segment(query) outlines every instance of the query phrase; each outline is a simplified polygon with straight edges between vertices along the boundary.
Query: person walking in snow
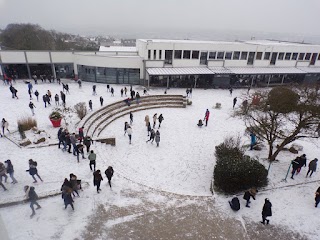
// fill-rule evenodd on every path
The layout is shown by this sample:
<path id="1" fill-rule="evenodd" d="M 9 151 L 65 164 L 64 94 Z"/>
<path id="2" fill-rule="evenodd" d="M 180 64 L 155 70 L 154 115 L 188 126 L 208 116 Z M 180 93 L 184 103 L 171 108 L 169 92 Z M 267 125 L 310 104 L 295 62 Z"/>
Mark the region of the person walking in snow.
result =
<path id="1" fill-rule="evenodd" d="M 127 95 L 127 88 L 125 86 L 124 91 L 126 97 Z"/>
<path id="2" fill-rule="evenodd" d="M 313 172 L 315 172 L 317 168 L 317 163 L 318 159 L 316 157 L 314 160 L 310 161 L 309 166 L 308 166 L 309 168 L 306 176 L 307 178 L 310 172 L 310 177 L 312 176 Z"/>
<path id="3" fill-rule="evenodd" d="M 32 93 L 30 89 L 28 90 L 29 98 L 31 101 L 32 99 Z"/>
<path id="4" fill-rule="evenodd" d="M 146 88 L 144 88 L 143 93 L 143 95 L 148 95 L 147 92 Z"/>
<path id="5" fill-rule="evenodd" d="M 318 205 L 320 201 L 320 187 L 319 187 L 316 192 L 315 195 L 315 207 L 317 208 Z"/>
<path id="6" fill-rule="evenodd" d="M 133 121 L 133 115 L 131 111 L 129 115 L 130 121 L 130 125 L 132 125 Z"/>
<path id="7" fill-rule="evenodd" d="M 150 136 L 149 140 L 146 141 L 147 144 L 149 142 L 150 140 L 152 144 L 153 142 L 155 137 L 155 133 L 154 129 L 151 129 L 150 134 Z"/>
<path id="8" fill-rule="evenodd" d="M 189 97 L 193 98 L 192 97 L 192 86 L 189 90 Z"/>
<path id="9" fill-rule="evenodd" d="M 66 105 L 66 95 L 61 91 L 60 90 L 60 95 L 62 102 L 63 107 L 67 106 Z"/>
<path id="10" fill-rule="evenodd" d="M 205 120 L 205 126 L 207 126 L 210 114 L 209 110 L 207 109 L 205 113 L 204 122 Z"/>
<path id="11" fill-rule="evenodd" d="M 129 122 L 125 122 L 124 127 L 124 135 L 126 135 L 128 127 L 131 126 L 127 123 Z"/>
<path id="12" fill-rule="evenodd" d="M 73 193 L 72 191 L 73 196 L 75 196 L 74 192 L 76 193 L 79 198 L 78 188 L 79 189 L 78 181 L 82 181 L 81 180 L 77 180 L 77 176 L 72 173 L 70 175 L 70 179 L 69 181 L 72 187 Z"/>
<path id="13" fill-rule="evenodd" d="M 251 203 L 250 199 L 251 197 L 255 200 L 256 200 L 255 198 L 257 192 L 258 192 L 255 188 L 251 188 L 245 192 L 243 198 L 244 199 L 246 200 L 246 207 L 250 208 L 249 204 Z"/>
<path id="14" fill-rule="evenodd" d="M 114 172 L 113 167 L 109 166 L 105 171 L 106 176 L 108 180 L 108 183 L 111 189 L 112 186 L 111 185 L 111 180 L 113 176 Z"/>
<path id="15" fill-rule="evenodd" d="M 150 120 L 149 115 L 146 115 L 145 118 L 144 122 L 145 120 L 145 123 L 146 127 L 148 127 Z"/>
<path id="16" fill-rule="evenodd" d="M 94 186 L 98 187 L 97 188 L 97 192 L 98 194 L 100 190 L 101 192 L 100 185 L 102 180 L 103 182 L 103 180 L 100 170 L 98 170 L 94 172 L 93 175 L 94 178 L 93 179 Z"/>
<path id="17" fill-rule="evenodd" d="M 94 173 L 95 172 L 96 166 L 96 155 L 92 149 L 88 157 L 88 158 L 90 161 L 89 165 L 91 172 L 92 170 L 92 164 L 94 168 L 93 169 Z"/>
<path id="18" fill-rule="evenodd" d="M 78 139 L 80 142 L 81 144 L 84 137 L 84 126 L 83 126 L 81 127 L 80 127 L 78 131 L 79 131 L 78 134 Z"/>
<path id="19" fill-rule="evenodd" d="M 233 110 L 237 102 L 237 98 L 236 96 L 233 100 Z"/>
<path id="20" fill-rule="evenodd" d="M 33 91 L 33 86 L 31 82 L 29 82 L 28 85 L 28 92 L 32 93 Z"/>
<path id="21" fill-rule="evenodd" d="M 250 150 L 253 150 L 253 148 L 256 144 L 256 136 L 252 131 L 250 134 L 250 141 L 251 139 L 250 144 Z"/>
<path id="22" fill-rule="evenodd" d="M 35 191 L 35 188 L 31 186 L 25 186 L 24 188 L 26 199 L 30 201 L 30 207 L 32 211 L 32 214 L 30 216 L 31 219 L 36 213 L 34 207 L 35 204 L 37 206 L 36 210 L 40 209 L 41 207 L 38 203 L 37 201 L 38 197 L 38 196 Z"/>
<path id="23" fill-rule="evenodd" d="M 67 83 L 65 86 L 66 93 L 70 94 L 69 89 L 69 85 Z"/>
<path id="24" fill-rule="evenodd" d="M 111 90 L 111 96 L 114 96 L 114 90 L 112 86 L 110 92 Z"/>
<path id="25" fill-rule="evenodd" d="M 110 92 L 110 87 L 108 83 L 107 86 L 107 92 Z"/>
<path id="26" fill-rule="evenodd" d="M 57 94 L 55 94 L 55 105 L 57 106 L 61 105 L 59 103 L 59 95 Z"/>
<path id="27" fill-rule="evenodd" d="M 147 130 L 148 134 L 149 137 L 149 134 L 151 131 L 152 130 L 150 122 L 148 122 Z"/>
<path id="28" fill-rule="evenodd" d="M 49 99 L 49 103 L 52 99 L 52 95 L 50 90 L 47 90 L 47 95 Z"/>
<path id="29" fill-rule="evenodd" d="M 77 82 L 80 90 L 82 87 L 82 83 L 81 79 L 78 79 Z"/>
<path id="30" fill-rule="evenodd" d="M 233 90 L 231 86 L 230 86 L 229 90 L 231 97 L 232 95 Z"/>
<path id="31" fill-rule="evenodd" d="M 158 118 L 159 124 L 158 128 L 160 128 L 161 124 L 164 119 L 163 115 L 161 113 Z"/>
<path id="32" fill-rule="evenodd" d="M 292 174 L 291 179 L 295 179 L 293 177 L 295 173 L 299 167 L 300 163 L 299 164 L 300 160 L 300 157 L 296 157 L 296 159 L 292 160 L 291 165 L 292 163 Z"/>
<path id="33" fill-rule="evenodd" d="M 136 92 L 136 101 L 138 105 L 140 100 L 140 96 L 139 92 Z"/>
<path id="34" fill-rule="evenodd" d="M 38 102 L 39 100 L 38 101 L 39 94 L 40 93 L 36 90 L 34 93 L 37 99 Z"/>
<path id="35" fill-rule="evenodd" d="M 61 188 L 62 193 L 62 197 L 64 201 L 65 206 L 65 210 L 66 209 L 68 205 L 72 205 L 71 206 L 74 211 L 73 201 L 74 202 L 72 198 L 71 194 L 73 191 L 72 185 L 68 179 L 66 178 L 65 178 Z"/>
<path id="36" fill-rule="evenodd" d="M 88 154 L 90 151 L 91 144 L 93 144 L 93 141 L 91 137 L 90 136 L 86 136 L 83 141 L 83 142 L 86 147 L 86 150 Z"/>
<path id="37" fill-rule="evenodd" d="M 5 165 L 1 162 L 0 163 L 0 187 L 1 185 L 5 192 L 7 189 L 2 182 L 2 181 L 3 176 L 5 180 L 5 184 L 7 182 L 7 178 L 8 178 L 6 174 L 6 169 Z"/>
<path id="38" fill-rule="evenodd" d="M 159 147 L 160 139 L 160 133 L 158 129 L 155 134 L 155 139 L 157 146 L 158 147 Z"/>
<path id="39" fill-rule="evenodd" d="M 37 162 L 32 160 L 33 159 L 29 159 L 29 169 L 25 171 L 29 172 L 29 173 L 32 177 L 34 180 L 35 181 L 32 183 L 37 183 L 37 181 L 34 175 L 35 175 L 43 182 L 42 178 L 39 176 L 37 168 Z"/>
<path id="40" fill-rule="evenodd" d="M 92 112 L 93 109 L 92 108 L 92 100 L 89 100 L 89 108 Z"/>
<path id="41" fill-rule="evenodd" d="M 47 95 L 43 95 L 43 101 L 46 109 L 47 105 Z"/>
<path id="42" fill-rule="evenodd" d="M 121 97 L 123 97 L 124 90 L 122 89 L 124 88 L 121 88 L 120 93 L 121 93 Z"/>
<path id="43" fill-rule="evenodd" d="M 103 102 L 104 100 L 102 96 L 100 96 L 100 100 L 101 108 L 103 106 Z"/>
<path id="44" fill-rule="evenodd" d="M 131 144 L 132 136 L 132 129 L 130 125 L 129 125 L 127 129 L 127 131 L 129 139 L 129 144 Z"/>
<path id="45" fill-rule="evenodd" d="M 96 90 L 96 85 L 93 85 L 92 87 L 93 91 L 93 95 L 97 95 Z"/>
<path id="46" fill-rule="evenodd" d="M 76 142 L 77 142 L 76 138 L 75 133 L 72 133 L 72 135 L 70 135 L 70 141 L 73 147 L 73 155 L 76 156 Z"/>
<path id="47" fill-rule="evenodd" d="M 34 110 L 34 108 L 36 108 L 34 104 L 33 104 L 30 100 L 29 107 L 31 110 L 33 117 L 35 115 Z"/>
<path id="48" fill-rule="evenodd" d="M 157 114 L 156 112 L 153 116 L 153 128 L 155 128 L 157 119 Z"/>
<path id="49" fill-rule="evenodd" d="M 270 220 L 267 219 L 267 217 L 272 216 L 272 209 L 271 211 L 272 205 L 268 198 L 266 198 L 265 201 L 262 211 L 262 222 L 260 223 L 265 224 L 265 221 L 268 225 L 270 221 Z"/>
<path id="50" fill-rule="evenodd" d="M 11 162 L 12 161 L 8 159 L 8 160 L 5 161 L 6 172 L 7 172 L 12 180 L 12 184 L 18 183 L 19 182 L 15 179 L 14 174 L 14 170 L 13 166 Z"/>
<path id="51" fill-rule="evenodd" d="M 65 145 L 64 144 L 65 138 L 65 132 L 63 128 L 61 127 L 60 127 L 57 134 L 59 142 L 58 140 L 58 148 L 60 149 L 61 144 Z"/>
<path id="52" fill-rule="evenodd" d="M 301 169 L 303 166 L 306 167 L 306 163 L 307 159 L 306 158 L 306 154 L 302 154 L 299 158 L 299 164 L 296 174 L 296 176 L 299 172 L 300 174 Z"/>
<path id="53" fill-rule="evenodd" d="M 77 161 L 79 164 L 79 157 L 80 153 L 82 155 L 82 159 L 86 159 L 84 155 L 84 148 L 83 144 L 80 143 L 76 145 L 76 151 Z"/>
<path id="54" fill-rule="evenodd" d="M 4 117 L 1 122 L 1 125 L 3 136 L 5 136 L 5 130 L 6 130 L 10 133 L 9 129 L 8 128 L 9 124 L 5 119 Z"/>

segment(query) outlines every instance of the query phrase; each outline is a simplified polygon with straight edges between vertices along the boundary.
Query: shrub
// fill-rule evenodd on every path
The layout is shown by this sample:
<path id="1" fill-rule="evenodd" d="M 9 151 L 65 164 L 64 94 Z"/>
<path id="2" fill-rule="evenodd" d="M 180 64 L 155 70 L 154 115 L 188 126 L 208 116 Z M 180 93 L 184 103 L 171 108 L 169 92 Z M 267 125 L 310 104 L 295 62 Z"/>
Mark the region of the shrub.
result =
<path id="1" fill-rule="evenodd" d="M 83 102 L 79 102 L 81 103 L 77 103 L 74 107 L 76 112 L 78 116 L 81 120 L 86 116 L 87 112 L 87 108 L 85 103 Z"/>
<path id="2" fill-rule="evenodd" d="M 37 121 L 34 119 L 30 117 L 26 117 L 26 118 L 19 119 L 17 123 L 18 123 L 18 130 L 21 135 L 24 131 L 27 131 L 33 128 L 33 127 L 37 127 Z"/>
<path id="3" fill-rule="evenodd" d="M 252 159 L 248 156 L 245 156 L 241 148 L 239 138 L 235 139 L 229 138 L 220 145 L 216 146 L 216 150 L 215 154 L 217 159 L 215 168 L 214 169 L 214 184 L 217 189 L 230 194 L 245 190 L 252 187 L 262 187 L 267 185 L 267 171 L 263 165 L 256 160 Z"/>
<path id="4" fill-rule="evenodd" d="M 54 119 L 57 120 L 62 118 L 62 117 L 61 113 L 57 111 L 53 111 L 49 116 L 50 119 Z"/>

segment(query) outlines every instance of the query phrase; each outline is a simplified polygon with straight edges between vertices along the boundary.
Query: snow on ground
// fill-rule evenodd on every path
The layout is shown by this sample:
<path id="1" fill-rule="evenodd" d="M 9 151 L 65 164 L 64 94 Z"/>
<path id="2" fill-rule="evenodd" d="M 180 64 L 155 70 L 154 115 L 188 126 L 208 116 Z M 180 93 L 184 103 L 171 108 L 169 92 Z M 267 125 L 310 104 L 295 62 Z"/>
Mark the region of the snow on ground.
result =
<path id="1" fill-rule="evenodd" d="M 92 173 L 89 168 L 88 160 L 84 159 L 78 163 L 72 154 L 64 153 L 55 146 L 39 148 L 19 148 L 4 138 L 0 139 L 0 162 L 10 158 L 15 168 L 15 176 L 19 183 L 14 185 L 7 183 L 8 192 L 3 192 L 1 188 L 0 203 L 23 199 L 23 185 L 33 185 L 33 180 L 26 170 L 28 169 L 28 159 L 32 158 L 38 162 L 38 171 L 44 182 L 35 184 L 36 191 L 40 196 L 59 191 L 64 178 L 72 172 L 85 182 L 89 183 L 90 187 L 85 186 L 80 198 L 75 199 L 76 212 L 71 213 L 71 209 L 64 211 L 62 198 L 59 196 L 39 201 L 43 208 L 39 210 L 35 218 L 30 221 L 29 216 L 31 211 L 27 204 L 4 208 L 0 211 L 9 235 L 13 239 L 47 239 L 51 237 L 59 239 L 71 239 L 79 235 L 72 230 L 85 226 L 89 217 L 99 203 L 110 202 L 119 206 L 141 204 L 138 198 L 123 197 L 120 192 L 124 189 L 138 189 L 140 184 L 154 189 L 183 195 L 210 196 L 210 185 L 215 161 L 214 147 L 222 142 L 226 136 L 243 135 L 245 128 L 242 121 L 231 117 L 233 97 L 237 96 L 239 106 L 247 90 L 234 90 L 232 97 L 227 90 L 207 90 L 193 89 L 192 105 L 185 108 L 168 108 L 148 110 L 134 113 L 132 144 L 129 146 L 129 140 L 123 131 L 125 121 L 129 121 L 129 116 L 122 117 L 113 122 L 101 133 L 100 137 L 116 137 L 116 147 L 95 142 L 92 148 L 98 153 L 97 166 L 103 172 L 110 164 L 115 169 L 114 186 L 112 192 L 107 186 L 107 182 L 103 181 L 102 192 L 98 195 L 92 185 Z M 318 186 L 319 174 L 315 172 L 313 178 L 305 178 L 306 168 L 293 180 L 288 177 L 287 182 L 283 181 L 290 163 L 295 155 L 284 151 L 278 156 L 279 161 L 272 163 L 269 174 L 269 185 L 257 194 L 257 201 L 252 201 L 251 208 L 243 208 L 237 213 L 233 213 L 229 207 L 225 196 L 214 194 L 214 199 L 219 210 L 234 218 L 256 221 L 260 220 L 264 198 L 268 197 L 273 205 L 272 224 L 284 226 L 306 235 L 311 239 L 316 239 L 320 232 L 317 211 L 314 207 L 314 193 Z M 28 106 L 29 100 L 27 84 L 19 82 L 13 85 L 18 89 L 18 100 L 12 99 L 8 86 L 0 85 L 0 118 L 4 117 L 10 123 L 9 128 L 12 132 L 17 129 L 17 118 L 32 116 Z M 120 90 L 124 85 L 113 85 L 116 94 L 113 98 L 106 90 L 106 85 L 97 84 L 97 96 L 92 95 L 92 83 L 83 82 L 83 87 L 79 89 L 77 83 L 65 80 L 70 85 L 70 94 L 66 96 L 67 106 L 71 107 L 80 102 L 87 102 L 92 98 L 94 111 L 100 107 L 99 97 L 104 96 L 104 105 L 121 100 Z M 62 90 L 62 86 L 55 83 L 40 83 L 34 86 L 40 93 L 39 102 L 33 100 L 36 106 L 35 115 L 40 130 L 44 130 L 52 137 L 47 143 L 56 142 L 57 129 L 52 127 L 48 117 L 54 106 L 54 100 L 51 107 L 45 108 L 41 97 L 48 89 L 54 95 Z M 163 114 L 164 120 L 160 129 L 161 137 L 160 147 L 156 147 L 156 143 L 145 143 L 148 139 L 144 119 L 147 114 L 151 120 L 154 113 Z M 300 141 L 309 160 L 319 156 L 319 140 Z M 206 108 L 211 111 L 208 127 L 197 128 L 198 119 L 203 119 Z M 267 156 L 267 149 L 260 152 L 248 151 L 249 155 L 258 157 L 267 168 L 269 163 L 263 159 Z M 68 113 L 68 127 L 70 132 L 77 131 L 77 118 Z M 185 89 L 170 89 L 167 94 L 185 94 Z M 150 89 L 149 94 L 163 94 L 164 89 Z M 135 90 L 143 94 L 143 86 L 134 86 Z M 213 108 L 218 101 L 223 107 L 219 110 Z M 244 136 L 242 141 L 249 144 L 249 136 Z M 155 201 L 159 201 L 158 196 L 152 196 Z M 298 183 L 302 185 L 286 187 Z M 240 195 L 242 206 L 244 201 Z M 18 224 L 20 229 L 16 231 Z"/>

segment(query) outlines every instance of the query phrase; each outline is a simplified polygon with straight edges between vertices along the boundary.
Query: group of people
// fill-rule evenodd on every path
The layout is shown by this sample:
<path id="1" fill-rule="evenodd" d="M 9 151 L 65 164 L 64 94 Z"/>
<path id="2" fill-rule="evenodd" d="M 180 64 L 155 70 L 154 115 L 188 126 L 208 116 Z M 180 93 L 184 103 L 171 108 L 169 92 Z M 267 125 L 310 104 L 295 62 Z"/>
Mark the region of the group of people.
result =
<path id="1" fill-rule="evenodd" d="M 262 219 L 261 223 L 264 224 L 269 224 L 270 220 L 266 218 L 272 216 L 272 205 L 269 199 L 267 198 L 266 197 L 262 210 Z M 249 190 L 245 191 L 243 198 L 245 201 L 246 199 L 246 207 L 250 208 L 250 205 L 248 205 L 252 202 L 250 200 L 252 197 L 255 201 L 256 200 L 255 196 L 258 191 L 256 188 L 250 188 Z M 239 197 L 234 196 L 230 202 L 229 200 L 229 204 L 232 210 L 236 211 L 240 210 L 240 202 L 238 198 Z"/>
<path id="2" fill-rule="evenodd" d="M 197 125 L 200 129 L 204 124 L 203 123 L 204 120 L 205 123 L 205 126 L 209 125 L 208 124 L 209 119 L 210 115 L 210 112 L 207 108 L 205 114 L 205 115 L 203 120 L 201 119 L 200 118 L 197 124 Z"/>
<path id="3" fill-rule="evenodd" d="M 98 170 L 93 173 L 93 183 L 95 187 L 96 185 L 97 193 L 100 193 L 101 189 L 100 187 L 101 183 L 101 181 L 103 181 L 102 175 L 100 170 Z M 105 171 L 105 174 L 108 180 L 108 185 L 109 183 L 110 188 L 112 188 L 111 181 L 112 178 L 114 173 L 113 167 L 109 166 Z"/>
<path id="4" fill-rule="evenodd" d="M 306 154 L 302 154 L 302 155 L 297 157 L 293 160 L 291 161 L 292 169 L 291 174 L 292 172 L 291 179 L 295 179 L 293 178 L 295 174 L 299 174 L 302 168 L 307 166 L 307 159 Z M 308 166 L 308 170 L 306 176 L 307 177 L 311 177 L 314 172 L 315 172 L 317 168 L 317 164 L 318 160 L 319 159 L 315 158 L 313 160 L 309 162 Z M 309 174 L 310 172 L 310 176 Z"/>
<path id="5" fill-rule="evenodd" d="M 74 211 L 74 207 L 73 202 L 74 202 L 73 198 L 73 196 L 74 198 L 76 193 L 78 197 L 80 196 L 78 190 L 80 190 L 82 189 L 81 184 L 81 180 L 78 180 L 76 174 L 75 176 L 72 172 L 70 175 L 70 179 L 65 178 L 63 183 L 61 187 L 62 198 L 64 202 L 65 208 L 66 209 L 69 204 Z"/>
<path id="6" fill-rule="evenodd" d="M 163 115 L 161 113 L 158 118 L 156 112 L 153 116 L 153 128 L 151 128 L 151 125 L 149 115 L 146 115 L 145 118 L 145 124 L 147 128 L 148 136 L 148 137 L 150 136 L 149 140 L 146 141 L 146 143 L 150 142 L 150 140 L 152 144 L 154 140 L 159 148 L 160 139 L 160 135 L 159 128 L 161 127 L 161 124 L 164 119 Z M 158 128 L 158 130 L 155 131 L 156 123 L 157 125 L 157 119 L 159 123 Z"/>

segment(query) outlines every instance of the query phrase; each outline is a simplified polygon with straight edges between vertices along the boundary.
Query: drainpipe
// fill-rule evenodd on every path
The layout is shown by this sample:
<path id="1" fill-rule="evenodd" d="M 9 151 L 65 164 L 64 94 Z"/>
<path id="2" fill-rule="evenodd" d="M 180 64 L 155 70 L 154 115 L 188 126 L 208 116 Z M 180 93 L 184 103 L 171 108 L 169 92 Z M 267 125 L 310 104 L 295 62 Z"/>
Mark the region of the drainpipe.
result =
<path id="1" fill-rule="evenodd" d="M 271 75 L 269 75 L 269 77 L 267 87 L 269 87 L 270 79 L 271 79 Z"/>
<path id="2" fill-rule="evenodd" d="M 51 51 L 49 51 L 49 55 L 52 71 L 52 73 L 55 80 L 57 78 L 56 75 L 55 67 L 53 61 L 52 63 L 52 58 Z"/>
<path id="3" fill-rule="evenodd" d="M 27 56 L 26 51 L 24 51 L 25 59 L 28 73 L 29 79 L 32 79 L 29 65 Z"/>

